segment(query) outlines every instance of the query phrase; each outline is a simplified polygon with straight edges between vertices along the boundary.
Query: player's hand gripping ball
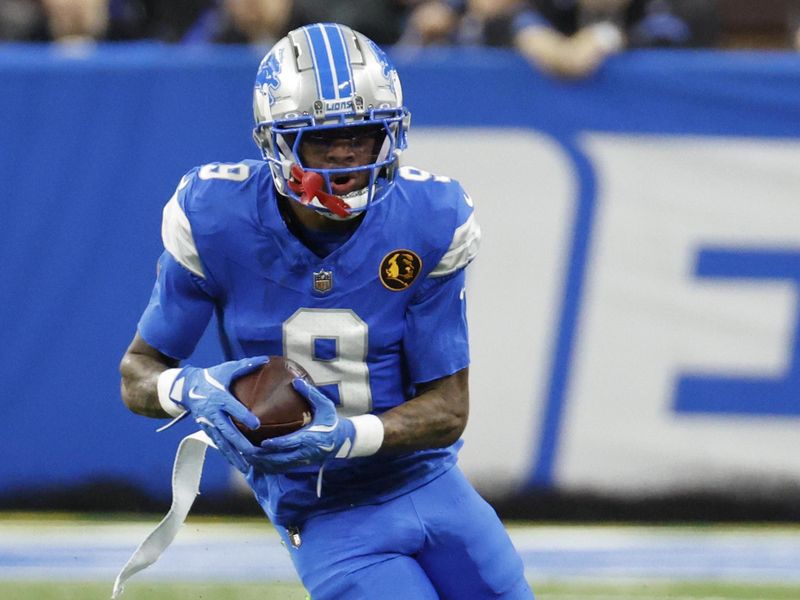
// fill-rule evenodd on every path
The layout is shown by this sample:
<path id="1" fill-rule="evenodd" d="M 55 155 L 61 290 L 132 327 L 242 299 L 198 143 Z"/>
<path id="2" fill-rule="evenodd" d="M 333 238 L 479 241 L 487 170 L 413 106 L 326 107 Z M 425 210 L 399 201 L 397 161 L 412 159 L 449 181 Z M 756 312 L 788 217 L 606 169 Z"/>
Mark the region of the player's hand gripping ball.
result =
<path id="1" fill-rule="evenodd" d="M 298 377 L 310 382 L 309 374 L 297 363 L 281 356 L 270 356 L 269 361 L 260 368 L 234 380 L 231 385 L 231 393 L 260 420 L 261 426 L 257 429 L 253 430 L 233 419 L 234 424 L 253 445 L 257 446 L 264 440 L 294 432 L 312 421 L 312 409 L 309 403 L 292 385 L 292 381 Z"/>

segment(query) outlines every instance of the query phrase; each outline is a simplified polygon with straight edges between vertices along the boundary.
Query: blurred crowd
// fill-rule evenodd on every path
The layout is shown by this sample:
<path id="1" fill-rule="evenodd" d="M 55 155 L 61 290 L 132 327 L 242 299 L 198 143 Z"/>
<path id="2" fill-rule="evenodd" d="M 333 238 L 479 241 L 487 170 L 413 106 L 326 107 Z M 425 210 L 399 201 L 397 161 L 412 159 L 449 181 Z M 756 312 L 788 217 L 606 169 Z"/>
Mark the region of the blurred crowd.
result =
<path id="1" fill-rule="evenodd" d="M 249 44 L 267 48 L 293 28 L 312 22 L 339 22 L 352 26 L 382 45 L 424 46 L 437 45 L 480 45 L 514 47 L 541 71 L 558 77 L 578 78 L 593 73 L 607 57 L 626 48 L 669 47 L 714 47 L 720 44 L 720 8 L 727 0 L 168 0 L 1 0 L 0 5 L 0 40 L 69 43 L 150 39 L 177 44 L 228 43 Z M 780 0 L 785 13 L 786 44 L 800 48 L 800 1 Z M 765 3 L 751 3 L 751 10 L 762 10 Z"/>

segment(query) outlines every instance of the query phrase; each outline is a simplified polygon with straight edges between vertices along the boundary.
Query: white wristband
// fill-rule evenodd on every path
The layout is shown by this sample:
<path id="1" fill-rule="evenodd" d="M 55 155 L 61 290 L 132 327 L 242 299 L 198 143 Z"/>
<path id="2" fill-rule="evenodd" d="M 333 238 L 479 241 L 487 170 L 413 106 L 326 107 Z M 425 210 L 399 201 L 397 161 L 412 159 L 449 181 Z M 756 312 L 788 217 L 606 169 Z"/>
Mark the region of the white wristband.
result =
<path id="1" fill-rule="evenodd" d="M 172 368 L 164 371 L 158 376 L 157 389 L 158 400 L 161 407 L 166 413 L 173 417 L 179 416 L 185 412 L 184 409 L 170 398 L 170 392 L 175 381 L 181 369 L 179 368 Z"/>
<path id="2" fill-rule="evenodd" d="M 384 434 L 384 427 L 382 422 L 379 417 L 371 414 L 365 414 L 349 418 L 355 427 L 355 437 L 352 449 L 347 458 L 363 457 L 375 454 L 380 448 L 383 442 Z"/>

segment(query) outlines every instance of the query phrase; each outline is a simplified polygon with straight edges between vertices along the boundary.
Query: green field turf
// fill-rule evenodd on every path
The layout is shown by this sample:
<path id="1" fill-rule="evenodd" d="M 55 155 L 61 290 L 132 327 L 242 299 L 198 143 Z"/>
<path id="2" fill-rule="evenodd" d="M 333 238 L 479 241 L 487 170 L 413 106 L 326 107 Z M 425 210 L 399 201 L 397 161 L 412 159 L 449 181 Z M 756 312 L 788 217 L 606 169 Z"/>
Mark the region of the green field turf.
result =
<path id="1" fill-rule="evenodd" d="M 568 580 L 544 579 L 532 581 L 537 600 L 800 600 L 800 584 L 782 585 L 778 579 L 765 584 L 675 580 Z M 290 578 L 280 583 L 266 581 L 253 583 L 221 583 L 160 581 L 137 574 L 127 585 L 121 600 L 304 600 L 308 597 L 302 587 Z M 153 516 L 108 515 L 16 514 L 0 512 L 0 536 L 34 535 L 46 541 L 48 535 L 71 534 L 76 530 L 88 535 L 116 528 L 145 525 L 143 532 L 156 520 Z M 8 581 L 0 579 L 0 600 L 106 600 L 110 598 L 113 576 L 106 581 L 55 581 L 40 579 L 28 581 Z M 767 536 L 774 534 L 800 536 L 800 528 L 783 525 L 779 526 L 748 525 L 701 527 L 668 527 L 666 531 L 697 531 L 715 534 L 746 532 Z M 264 527 L 264 520 L 196 517 L 190 521 L 196 530 L 206 526 L 209 535 L 223 525 L 225 531 L 249 531 L 254 527 Z M 529 528 L 524 524 L 516 523 L 508 527 L 512 532 Z M 576 527 L 562 526 L 564 532 L 576 531 Z M 598 532 L 606 531 L 610 527 L 597 525 Z M 612 527 L 624 532 L 624 526 Z"/>
<path id="2" fill-rule="evenodd" d="M 648 584 L 576 584 L 562 583 L 540 584 L 535 587 L 537 600 L 800 600 L 800 586 L 758 585 L 741 585 L 706 582 L 684 583 L 659 583 Z M 128 584 L 121 600 L 303 600 L 307 597 L 300 585 L 271 583 L 257 584 L 218 584 L 133 582 Z M 111 585 L 107 583 L 47 582 L 0 582 L 0 598 L 7 600 L 100 600 L 110 598 Z"/>

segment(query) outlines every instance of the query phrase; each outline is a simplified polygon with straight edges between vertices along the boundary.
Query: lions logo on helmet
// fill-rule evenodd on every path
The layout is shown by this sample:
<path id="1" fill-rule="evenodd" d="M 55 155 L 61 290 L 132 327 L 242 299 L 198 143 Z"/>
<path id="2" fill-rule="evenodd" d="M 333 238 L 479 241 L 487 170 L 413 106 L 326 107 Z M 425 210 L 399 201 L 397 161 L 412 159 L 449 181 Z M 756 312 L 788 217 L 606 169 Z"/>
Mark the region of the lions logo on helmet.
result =
<path id="1" fill-rule="evenodd" d="M 276 54 L 268 54 L 262 61 L 260 65 L 256 81 L 263 82 L 255 88 L 262 93 L 267 95 L 271 106 L 275 101 L 273 93 L 280 85 L 280 80 L 279 76 L 281 69 L 281 64 L 279 56 L 282 55 L 282 49 Z"/>
<path id="2" fill-rule="evenodd" d="M 399 80 L 396 69 L 393 66 L 386 55 L 381 48 L 371 40 L 369 40 L 369 44 L 382 68 L 382 72 L 384 77 L 388 82 L 395 94 L 397 93 L 396 89 L 396 81 L 399 85 Z M 399 102 L 402 103 L 402 96 L 399 97 Z M 400 89 L 398 84 L 397 89 Z"/>
<path id="3" fill-rule="evenodd" d="M 334 218 L 345 218 L 356 215 L 385 198 L 393 186 L 400 155 L 406 147 L 406 135 L 411 115 L 404 105 L 399 78 L 387 56 L 366 36 L 346 26 L 332 23 L 318 23 L 293 30 L 278 42 L 263 59 L 256 78 L 254 96 L 254 138 L 270 166 L 277 191 Z M 318 168 L 305 164 L 299 150 L 304 139 L 321 138 L 337 128 L 348 127 L 348 137 L 363 131 L 375 136 L 375 150 L 368 164 L 337 168 Z M 333 178 L 368 173 L 366 187 L 339 196 L 334 195 Z"/>

